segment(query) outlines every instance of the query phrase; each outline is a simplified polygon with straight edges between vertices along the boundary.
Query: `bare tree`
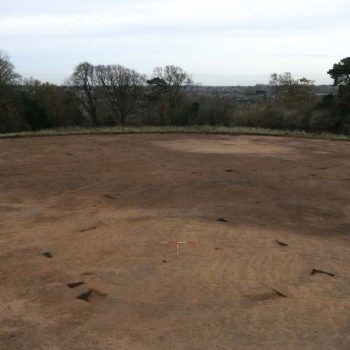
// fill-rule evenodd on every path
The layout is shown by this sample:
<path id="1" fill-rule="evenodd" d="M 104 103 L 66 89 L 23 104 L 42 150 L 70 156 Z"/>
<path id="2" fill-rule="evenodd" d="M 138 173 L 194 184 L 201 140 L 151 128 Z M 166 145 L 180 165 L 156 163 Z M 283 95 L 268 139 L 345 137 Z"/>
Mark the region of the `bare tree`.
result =
<path id="1" fill-rule="evenodd" d="M 2 89 L 5 87 L 16 83 L 20 77 L 21 76 L 14 71 L 14 66 L 11 62 L 9 57 L 4 51 L 0 50 L 0 89 Z"/>
<path id="2" fill-rule="evenodd" d="M 300 79 L 294 79 L 291 73 L 287 72 L 282 74 L 277 74 L 275 73 L 271 75 L 270 85 L 274 88 L 276 98 L 282 102 L 287 106 L 292 108 L 295 107 L 299 107 L 306 104 L 314 102 L 315 96 L 312 90 L 313 84 L 315 82 L 304 77 Z"/>
<path id="3" fill-rule="evenodd" d="M 164 120 L 166 124 L 171 124 L 171 121 L 174 111 L 180 104 L 186 95 L 185 92 L 186 87 L 194 83 L 192 82 L 191 76 L 180 67 L 173 65 L 168 65 L 164 67 L 156 67 L 153 72 L 153 77 L 146 82 L 152 87 L 151 96 L 151 100 L 159 103 L 159 113 Z"/>
<path id="4" fill-rule="evenodd" d="M 71 76 L 68 80 L 68 84 L 73 86 L 79 88 L 78 97 L 80 102 L 82 106 L 89 115 L 93 124 L 96 125 L 97 121 L 97 98 L 95 85 L 96 81 L 95 76 L 95 67 L 91 64 L 87 62 L 83 62 L 78 65 Z"/>
<path id="5" fill-rule="evenodd" d="M 100 65 L 96 67 L 96 80 L 102 91 L 107 101 L 111 108 L 115 122 L 121 125 L 125 125 L 129 119 L 137 109 L 138 103 L 142 97 L 146 80 L 145 76 L 133 70 L 120 65 Z"/>
<path id="6" fill-rule="evenodd" d="M 11 96 L 12 92 L 13 92 L 11 87 L 20 82 L 20 75 L 15 72 L 14 66 L 11 62 L 9 57 L 4 51 L 0 50 L 0 132 L 12 130 L 17 130 L 20 126 L 21 122 L 19 121 L 18 112 L 14 105 Z"/>
<path id="7" fill-rule="evenodd" d="M 191 76 L 180 67 L 173 65 L 168 65 L 164 67 L 156 67 L 153 73 L 153 77 L 163 88 L 164 93 L 168 99 L 169 102 L 172 109 L 176 107 L 176 106 L 183 96 L 184 89 L 193 83 Z"/>

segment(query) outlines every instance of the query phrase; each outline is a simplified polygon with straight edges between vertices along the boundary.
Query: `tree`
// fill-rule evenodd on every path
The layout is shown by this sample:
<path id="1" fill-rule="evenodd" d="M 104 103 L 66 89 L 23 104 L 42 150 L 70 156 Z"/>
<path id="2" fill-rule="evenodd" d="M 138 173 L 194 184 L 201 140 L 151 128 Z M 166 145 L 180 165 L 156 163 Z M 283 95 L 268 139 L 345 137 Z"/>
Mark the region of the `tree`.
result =
<path id="1" fill-rule="evenodd" d="M 11 62 L 9 57 L 4 51 L 0 50 L 0 88 L 2 88 L 8 85 L 11 85 L 17 82 L 17 81 L 20 77 L 21 76 L 14 71 L 14 66 Z"/>
<path id="2" fill-rule="evenodd" d="M 87 62 L 83 62 L 78 65 L 71 76 L 68 80 L 68 84 L 78 88 L 79 90 L 77 95 L 80 102 L 85 111 L 86 111 L 91 119 L 93 125 L 97 125 L 97 100 L 95 83 L 96 83 L 95 71 L 95 67 L 91 64 Z"/>
<path id="3" fill-rule="evenodd" d="M 114 122 L 121 125 L 125 125 L 137 109 L 140 100 L 143 94 L 146 77 L 143 75 L 133 70 L 120 65 L 100 65 L 95 68 L 96 72 L 96 80 L 98 85 L 100 86 L 106 100 L 111 108 L 113 114 Z"/>
<path id="4" fill-rule="evenodd" d="M 9 87 L 11 87 L 19 81 L 20 75 L 15 72 L 14 66 L 11 62 L 9 56 L 5 52 L 0 50 L 0 132 L 3 132 L 13 130 L 18 130 L 21 123 L 19 121 L 19 114 L 17 109 L 13 102 L 13 89 Z"/>
<path id="5" fill-rule="evenodd" d="M 33 130 L 38 130 L 51 127 L 60 127 L 78 125 L 82 125 L 83 120 L 80 106 L 75 94 L 68 88 L 64 86 L 59 86 L 47 83 L 41 83 L 40 81 L 32 79 L 25 79 L 22 86 L 19 89 L 19 98 L 16 104 L 20 106 L 22 117 L 30 128 Z"/>
<path id="6" fill-rule="evenodd" d="M 171 123 L 171 118 L 174 111 L 179 105 L 185 95 L 184 91 L 186 87 L 193 83 L 191 76 L 180 67 L 172 65 L 168 65 L 164 67 L 156 67 L 154 70 L 152 79 L 146 81 L 151 88 L 151 101 L 159 101 L 159 112 L 164 119 L 168 119 L 167 124 Z"/>
<path id="7" fill-rule="evenodd" d="M 271 76 L 270 85 L 274 88 L 275 96 L 278 101 L 290 108 L 297 108 L 308 105 L 314 101 L 315 96 L 312 90 L 313 84 L 315 82 L 304 77 L 300 79 L 294 79 L 291 73 L 287 72 L 286 73 L 280 74 L 273 73 Z"/>
<path id="8" fill-rule="evenodd" d="M 333 104 L 334 114 L 340 116 L 342 120 L 339 124 L 349 123 L 347 118 L 350 118 L 350 57 L 342 59 L 339 63 L 334 64 L 332 69 L 329 70 L 328 73 L 334 81 L 334 86 L 338 87 L 336 98 L 332 99 Z"/>
<path id="9" fill-rule="evenodd" d="M 350 86 L 350 57 L 348 57 L 343 59 L 338 63 L 334 64 L 332 69 L 329 70 L 328 73 L 334 81 L 334 86 L 338 86 L 345 85 Z"/>

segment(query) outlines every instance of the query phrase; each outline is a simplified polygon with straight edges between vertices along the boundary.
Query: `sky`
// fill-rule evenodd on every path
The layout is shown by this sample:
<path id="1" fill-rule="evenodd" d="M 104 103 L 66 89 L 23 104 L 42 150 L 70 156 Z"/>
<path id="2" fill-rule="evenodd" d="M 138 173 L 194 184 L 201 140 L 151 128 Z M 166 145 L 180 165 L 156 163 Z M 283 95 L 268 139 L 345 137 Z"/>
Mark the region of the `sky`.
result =
<path id="1" fill-rule="evenodd" d="M 192 75 L 195 82 L 204 85 L 251 85 L 268 82 L 271 73 L 291 72 L 295 78 L 306 77 L 315 80 L 316 84 L 332 83 L 327 73 L 334 63 L 350 55 L 350 0 L 133 0 L 0 0 L 0 48 L 8 53 L 20 75 L 60 84 L 70 75 L 77 64 L 86 60 L 94 64 L 121 64 L 145 74 L 151 74 L 154 67 L 169 64 L 179 65 Z"/>

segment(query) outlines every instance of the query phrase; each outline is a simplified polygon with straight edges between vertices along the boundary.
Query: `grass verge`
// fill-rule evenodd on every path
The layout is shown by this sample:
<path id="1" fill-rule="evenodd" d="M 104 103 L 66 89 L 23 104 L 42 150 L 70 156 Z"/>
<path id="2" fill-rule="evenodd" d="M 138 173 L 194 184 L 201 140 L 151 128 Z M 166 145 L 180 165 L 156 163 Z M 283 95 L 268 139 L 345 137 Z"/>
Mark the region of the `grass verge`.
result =
<path id="1" fill-rule="evenodd" d="M 345 135 L 325 133 L 309 133 L 302 131 L 277 130 L 249 127 L 224 127 L 202 126 L 178 127 L 172 126 L 166 127 L 146 126 L 144 127 L 73 127 L 50 129 L 32 132 L 28 132 L 6 133 L 0 134 L 0 139 L 10 138 L 29 137 L 59 136 L 70 135 L 84 135 L 97 134 L 106 135 L 121 134 L 164 133 L 197 134 L 217 134 L 240 135 L 255 135 L 278 136 L 283 136 L 309 138 L 334 140 L 345 141 L 350 141 L 350 135 Z"/>

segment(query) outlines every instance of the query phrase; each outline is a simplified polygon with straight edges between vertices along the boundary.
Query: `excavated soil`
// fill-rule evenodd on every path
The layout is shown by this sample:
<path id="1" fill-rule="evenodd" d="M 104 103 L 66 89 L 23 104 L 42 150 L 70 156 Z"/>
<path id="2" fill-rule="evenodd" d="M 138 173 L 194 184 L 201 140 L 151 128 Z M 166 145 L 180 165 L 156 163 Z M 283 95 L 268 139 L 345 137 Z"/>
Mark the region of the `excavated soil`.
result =
<path id="1" fill-rule="evenodd" d="M 266 349 L 313 350 L 350 349 L 350 143 L 279 137 L 197 135 L 139 135 L 89 136 L 0 139 L 0 349 L 63 349 L 99 350 L 112 349 L 242 349 L 257 350 Z M 175 243 L 162 244 L 170 241 L 195 242 L 191 244 L 180 244 L 178 257 Z"/>

